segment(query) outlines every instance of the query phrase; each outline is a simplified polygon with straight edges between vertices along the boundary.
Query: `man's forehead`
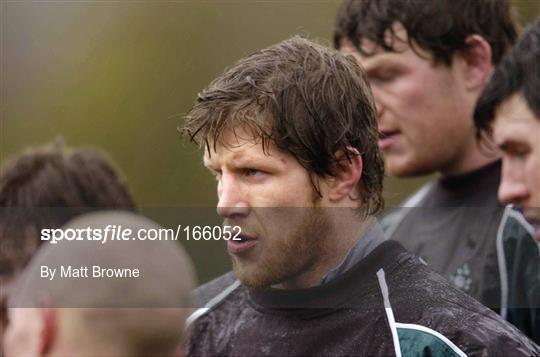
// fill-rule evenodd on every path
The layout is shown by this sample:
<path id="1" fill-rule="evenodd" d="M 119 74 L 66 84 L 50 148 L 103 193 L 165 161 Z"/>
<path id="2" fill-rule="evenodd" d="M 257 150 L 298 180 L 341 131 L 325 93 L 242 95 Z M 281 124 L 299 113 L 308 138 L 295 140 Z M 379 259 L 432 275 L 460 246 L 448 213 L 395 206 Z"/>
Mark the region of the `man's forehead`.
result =
<path id="1" fill-rule="evenodd" d="M 403 25 L 399 22 L 395 22 L 392 26 L 385 31 L 384 38 L 384 42 L 389 45 L 397 51 L 405 50 L 408 46 L 408 37 L 407 32 Z M 380 54 L 386 52 L 381 46 L 374 41 L 366 37 L 363 36 L 359 46 L 367 53 L 371 55 Z M 351 40 L 343 36 L 340 40 L 339 46 L 341 50 L 350 49 L 356 49 Z"/>
<path id="2" fill-rule="evenodd" d="M 340 52 L 346 55 L 352 55 L 368 70 L 381 64 L 388 63 L 398 60 L 403 56 L 412 54 L 427 60 L 433 56 L 427 51 L 421 48 L 413 42 L 414 50 L 412 49 L 408 39 L 407 31 L 401 23 L 395 22 L 392 27 L 386 30 L 384 40 L 387 45 L 393 49 L 393 51 L 387 51 L 379 44 L 372 40 L 365 37 L 361 40 L 360 46 L 365 53 L 360 53 L 351 41 L 345 37 L 340 40 Z"/>
<path id="3" fill-rule="evenodd" d="M 227 159 L 239 161 L 240 160 L 252 159 L 260 157 L 267 157 L 274 156 L 278 153 L 273 142 L 267 141 L 263 150 L 263 142 L 262 138 L 246 138 L 238 137 L 230 140 L 221 140 L 217 142 L 209 142 L 204 150 L 203 161 L 206 166 L 221 157 L 227 157 Z"/>
<path id="4" fill-rule="evenodd" d="M 525 120 L 529 118 L 533 118 L 534 116 L 525 99 L 521 93 L 514 93 L 514 94 L 502 102 L 497 108 L 495 114 L 496 118 L 507 118 L 510 120 L 521 121 Z"/>
<path id="5" fill-rule="evenodd" d="M 495 113 L 495 119 L 493 123 L 493 128 L 495 140 L 499 144 L 503 141 L 509 139 L 517 140 L 526 138 L 530 136 L 536 136 L 536 140 L 540 140 L 540 119 L 532 112 L 521 94 L 515 94 L 499 105 Z"/>

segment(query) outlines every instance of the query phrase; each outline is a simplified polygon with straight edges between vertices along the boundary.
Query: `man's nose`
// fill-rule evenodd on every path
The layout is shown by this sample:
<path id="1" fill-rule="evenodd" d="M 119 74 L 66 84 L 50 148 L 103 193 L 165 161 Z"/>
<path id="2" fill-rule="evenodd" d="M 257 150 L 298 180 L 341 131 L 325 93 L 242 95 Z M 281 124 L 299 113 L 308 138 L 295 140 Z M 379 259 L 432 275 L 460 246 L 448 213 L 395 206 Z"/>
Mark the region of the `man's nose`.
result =
<path id="1" fill-rule="evenodd" d="M 249 205 L 245 196 L 245 190 L 239 182 L 231 175 L 223 174 L 218 184 L 218 199 L 217 212 L 220 217 L 225 218 L 233 218 L 244 217 L 249 214 Z"/>
<path id="2" fill-rule="evenodd" d="M 504 204 L 516 203 L 517 204 L 521 203 L 527 199 L 529 194 L 524 178 L 520 171 L 515 168 L 507 167 L 509 166 L 503 162 L 503 165 L 501 182 L 499 187 L 498 194 L 499 201 Z"/>

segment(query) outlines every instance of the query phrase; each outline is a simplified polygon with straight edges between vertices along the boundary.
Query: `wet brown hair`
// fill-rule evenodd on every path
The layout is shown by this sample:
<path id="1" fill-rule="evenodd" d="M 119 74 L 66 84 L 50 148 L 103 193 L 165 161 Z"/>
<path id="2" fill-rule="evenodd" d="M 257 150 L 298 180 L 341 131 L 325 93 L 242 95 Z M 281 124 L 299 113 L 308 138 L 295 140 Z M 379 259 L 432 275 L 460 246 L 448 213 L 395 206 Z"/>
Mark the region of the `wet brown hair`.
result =
<path id="1" fill-rule="evenodd" d="M 357 0 L 353 1 L 345 0 L 341 5 L 334 24 L 334 47 L 339 48 L 342 39 L 347 39 L 364 55 L 368 56 L 372 54 L 361 46 L 363 39 L 368 39 L 386 51 L 395 51 L 394 46 L 397 37 L 392 28 L 394 23 L 401 23 L 407 32 L 409 45 L 414 50 L 417 46 L 432 53 L 435 61 L 450 65 L 452 61 L 452 55 L 457 51 L 464 51 L 467 47 L 466 40 L 468 36 L 476 34 L 481 36 L 491 45 L 493 65 L 499 63 L 505 53 L 517 39 L 517 26 L 514 20 L 513 10 L 508 0 Z"/>
<path id="2" fill-rule="evenodd" d="M 313 177 L 331 177 L 340 164 L 336 154 L 343 153 L 348 160 L 356 154 L 351 148 L 358 150 L 363 160 L 362 177 L 358 185 L 362 211 L 366 214 L 375 214 L 383 208 L 382 187 L 384 172 L 384 164 L 377 145 L 378 135 L 375 104 L 365 74 L 355 61 L 331 49 L 296 36 L 245 57 L 227 70 L 200 93 L 193 108 L 188 112 L 183 130 L 195 142 L 209 149 L 211 145 L 223 144 L 222 136 L 228 129 L 235 133 L 235 128 L 246 129 L 262 140 L 263 150 L 271 141 L 279 149 L 292 155 Z M 312 184 L 316 192 L 321 195 L 312 176 Z"/>

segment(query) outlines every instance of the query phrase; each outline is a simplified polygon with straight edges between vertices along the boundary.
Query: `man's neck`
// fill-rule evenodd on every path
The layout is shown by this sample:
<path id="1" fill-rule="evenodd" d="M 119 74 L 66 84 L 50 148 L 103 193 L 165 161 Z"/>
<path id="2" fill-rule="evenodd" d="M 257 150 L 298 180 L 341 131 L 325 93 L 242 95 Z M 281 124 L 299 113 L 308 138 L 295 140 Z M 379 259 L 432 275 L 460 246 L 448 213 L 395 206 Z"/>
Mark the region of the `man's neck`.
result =
<path id="1" fill-rule="evenodd" d="M 326 240 L 326 246 L 321 250 L 327 254 L 316 259 L 304 269 L 304 271 L 294 277 L 272 287 L 282 289 L 302 289 L 316 286 L 321 284 L 321 280 L 329 271 L 333 269 L 341 263 L 349 251 L 355 244 L 359 238 L 362 236 L 373 221 L 373 217 L 369 217 L 364 220 L 360 219 L 352 209 L 347 215 L 336 215 L 333 226 L 333 233 L 329 235 Z"/>
<path id="2" fill-rule="evenodd" d="M 488 144 L 484 146 L 483 145 L 475 141 L 470 144 L 470 147 L 460 158 L 449 163 L 444 167 L 439 170 L 442 176 L 455 176 L 464 174 L 475 170 L 485 166 L 499 159 L 500 157 L 499 153 L 492 148 Z"/>

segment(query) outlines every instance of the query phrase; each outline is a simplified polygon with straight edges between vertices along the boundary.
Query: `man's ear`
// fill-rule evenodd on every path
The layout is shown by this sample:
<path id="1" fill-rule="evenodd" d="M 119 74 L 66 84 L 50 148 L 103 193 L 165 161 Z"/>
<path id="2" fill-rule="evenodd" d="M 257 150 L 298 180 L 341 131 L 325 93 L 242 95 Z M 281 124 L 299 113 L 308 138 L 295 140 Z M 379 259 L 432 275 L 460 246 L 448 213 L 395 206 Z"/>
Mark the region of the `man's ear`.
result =
<path id="1" fill-rule="evenodd" d="M 465 40 L 466 48 L 458 54 L 455 55 L 461 60 L 461 67 L 465 85 L 468 90 L 475 91 L 483 88 L 491 73 L 493 67 L 492 60 L 492 52 L 490 44 L 482 37 L 478 35 L 470 35 Z"/>
<path id="2" fill-rule="evenodd" d="M 47 355 L 51 351 L 56 339 L 58 332 L 58 310 L 54 308 L 44 307 L 39 308 L 40 316 L 43 322 L 42 327 L 40 343 L 40 351 L 41 355 Z"/>
<path id="3" fill-rule="evenodd" d="M 363 164 L 361 156 L 359 152 L 356 148 L 348 147 L 348 156 L 342 151 L 338 151 L 336 154 L 336 163 L 333 168 L 333 177 L 329 180 L 328 185 L 329 190 L 328 195 L 330 201 L 337 202 L 350 195 L 353 194 L 361 177 L 363 168 Z"/>

